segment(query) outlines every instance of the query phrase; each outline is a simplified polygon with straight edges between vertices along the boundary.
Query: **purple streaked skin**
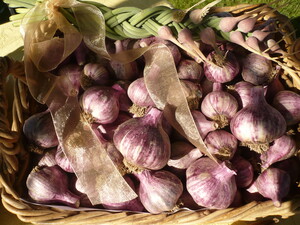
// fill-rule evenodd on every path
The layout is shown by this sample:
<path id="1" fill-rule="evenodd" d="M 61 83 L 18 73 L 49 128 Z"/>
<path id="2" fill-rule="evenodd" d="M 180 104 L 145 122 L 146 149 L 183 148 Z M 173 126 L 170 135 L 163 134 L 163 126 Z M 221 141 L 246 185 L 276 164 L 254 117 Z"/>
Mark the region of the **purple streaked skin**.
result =
<path id="1" fill-rule="evenodd" d="M 287 123 L 287 125 L 292 125 L 296 124 L 300 122 L 300 95 L 294 92 L 286 90 L 277 93 L 273 100 L 273 101 L 272 105 L 282 114 L 285 119 Z"/>
<path id="2" fill-rule="evenodd" d="M 264 97 L 264 88 L 260 86 L 256 86 L 251 89 L 251 96 L 252 100 L 251 103 L 236 113 L 230 123 L 231 133 L 239 140 L 245 145 L 258 152 L 266 151 L 269 147 L 269 143 L 283 135 L 286 130 L 286 123 L 282 115 L 274 108 L 267 103 Z"/>
<path id="3" fill-rule="evenodd" d="M 143 77 L 141 77 L 132 82 L 129 86 L 127 92 L 128 96 L 133 103 L 139 106 L 144 106 L 146 107 L 151 106 L 155 106 L 155 104 L 151 98 L 146 88 L 145 82 Z"/>
<path id="4" fill-rule="evenodd" d="M 263 168 L 267 168 L 274 163 L 280 161 L 287 159 L 293 156 L 295 153 L 297 149 L 296 142 L 293 137 L 286 135 L 284 135 L 279 138 L 275 140 L 268 150 L 269 151 L 263 152 L 260 156 L 260 158 L 262 162 L 262 166 Z"/>
<path id="5" fill-rule="evenodd" d="M 221 160 L 227 160 L 232 159 L 237 149 L 238 143 L 238 142 L 234 135 L 224 130 L 216 130 L 209 133 L 204 140 L 205 145 L 206 143 L 207 149 L 208 151 L 217 158 Z"/>
<path id="6" fill-rule="evenodd" d="M 218 129 L 218 125 L 216 122 L 205 119 L 207 118 L 198 110 L 192 110 L 191 112 L 196 125 L 199 132 L 202 138 L 204 139 L 208 133 L 217 129 Z"/>
<path id="7" fill-rule="evenodd" d="M 266 198 L 271 199 L 276 207 L 280 207 L 282 199 L 288 195 L 290 188 L 290 177 L 288 173 L 280 169 L 276 168 L 268 168 L 263 172 L 259 175 L 255 182 L 255 185 L 259 193 Z"/>
<path id="8" fill-rule="evenodd" d="M 204 63 L 204 73 L 207 78 L 208 79 L 213 82 L 224 83 L 228 82 L 234 79 L 238 74 L 240 70 L 240 66 L 238 61 L 234 54 L 232 52 L 228 52 L 224 53 L 223 59 L 219 58 L 222 56 L 218 56 L 216 52 L 212 52 L 207 56 L 208 60 L 212 61 L 217 65 L 207 64 L 209 63 Z"/>
<path id="9" fill-rule="evenodd" d="M 237 188 L 235 181 L 235 172 L 227 167 L 224 163 L 218 164 L 212 160 L 208 158 L 201 158 L 196 161 L 188 168 L 186 172 L 187 180 L 187 189 L 195 201 L 198 205 L 212 209 L 223 209 L 228 207 L 233 201 L 236 194 Z"/>
<path id="10" fill-rule="evenodd" d="M 140 168 L 144 168 L 156 170 L 163 168 L 167 163 L 170 157 L 171 152 L 170 148 L 170 142 L 169 138 L 163 130 L 158 128 L 162 118 L 162 112 L 157 109 L 153 108 L 143 117 L 130 119 L 121 124 L 117 129 L 113 137 L 113 140 L 117 148 L 122 154 L 127 162 L 136 166 Z"/>
<path id="11" fill-rule="evenodd" d="M 109 87 L 105 87 L 95 86 L 86 90 L 83 94 L 81 98 L 81 104 L 84 111 L 85 112 L 89 114 L 94 118 L 94 122 L 96 122 L 102 124 L 106 124 L 114 122 L 117 118 L 119 114 L 119 100 L 116 91 Z"/>
<path id="12" fill-rule="evenodd" d="M 201 107 L 201 112 L 206 116 L 211 119 L 216 121 L 217 122 L 223 122 L 218 120 L 228 120 L 223 124 L 218 124 L 222 127 L 221 128 L 228 124 L 225 123 L 231 120 L 238 110 L 238 103 L 236 99 L 230 94 L 226 92 L 222 91 L 213 91 L 205 96 L 202 102 Z"/>
<path id="13" fill-rule="evenodd" d="M 139 194 L 140 199 L 147 211 L 154 214 L 158 214 L 163 212 L 167 212 L 173 210 L 176 206 L 178 199 L 182 195 L 183 191 L 183 185 L 179 178 L 171 172 L 163 170 L 157 171 L 144 170 L 144 171 L 136 175 L 140 182 L 138 196 Z"/>

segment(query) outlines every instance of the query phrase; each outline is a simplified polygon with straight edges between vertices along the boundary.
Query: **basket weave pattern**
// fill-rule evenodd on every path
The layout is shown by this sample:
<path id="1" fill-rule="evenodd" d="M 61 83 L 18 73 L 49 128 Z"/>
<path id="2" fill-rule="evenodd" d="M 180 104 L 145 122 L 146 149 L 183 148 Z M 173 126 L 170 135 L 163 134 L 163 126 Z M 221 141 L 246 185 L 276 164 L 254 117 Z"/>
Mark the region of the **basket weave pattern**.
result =
<path id="1" fill-rule="evenodd" d="M 39 224 L 195 224 L 221 222 L 232 222 L 240 220 L 254 221 L 271 215 L 286 218 L 300 212 L 300 196 L 296 196 L 292 199 L 283 203 L 279 209 L 274 206 L 272 201 L 260 202 L 252 202 L 239 208 L 230 208 L 222 210 L 182 211 L 171 214 L 166 214 L 152 215 L 147 213 L 115 212 L 109 212 L 104 210 L 86 211 L 75 211 L 63 210 L 51 207 L 38 206 L 26 203 L 20 199 L 20 197 L 25 188 L 24 181 L 28 173 L 27 169 L 30 161 L 30 154 L 24 148 L 22 141 L 22 126 L 25 120 L 35 110 L 34 102 L 30 97 L 25 78 L 23 64 L 12 60 L 6 57 L 0 58 L 0 137 L 1 141 L 0 146 L 0 183 L 2 203 L 7 210 L 17 215 L 21 221 Z M 242 13 L 247 9 L 256 7 L 257 6 L 244 6 L 214 9 L 217 11 L 230 11 L 237 14 Z M 297 48 L 297 43 L 294 36 L 290 35 L 284 40 L 288 49 Z M 285 63 L 299 69 L 300 65 L 296 54 L 289 59 L 285 59 Z M 282 78 L 285 79 L 288 86 L 293 88 L 293 85 L 288 74 L 283 74 Z M 281 22 L 285 24 L 286 18 L 277 13 L 273 15 L 278 17 Z M 288 33 L 293 29 L 291 25 L 285 27 Z M 14 99 L 9 99 L 9 91 L 12 95 Z M 8 79 L 8 74 L 13 75 Z"/>

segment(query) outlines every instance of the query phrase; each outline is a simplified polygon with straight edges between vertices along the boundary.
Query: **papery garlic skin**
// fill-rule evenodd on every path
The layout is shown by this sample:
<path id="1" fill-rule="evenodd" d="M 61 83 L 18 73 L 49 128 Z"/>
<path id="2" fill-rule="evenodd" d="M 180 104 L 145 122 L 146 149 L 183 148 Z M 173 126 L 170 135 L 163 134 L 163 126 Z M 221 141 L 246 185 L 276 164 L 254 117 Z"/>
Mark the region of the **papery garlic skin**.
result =
<path id="1" fill-rule="evenodd" d="M 289 174 L 286 172 L 280 169 L 276 168 L 268 168 L 263 172 L 259 175 L 255 182 L 255 185 L 259 193 L 266 198 L 271 199 L 276 207 L 280 207 L 282 199 L 288 195 L 290 188 L 290 184 L 291 180 Z"/>
<path id="2" fill-rule="evenodd" d="M 40 169 L 35 169 L 31 171 L 27 178 L 26 183 L 30 197 L 36 202 L 45 204 L 52 203 L 62 203 L 69 206 L 74 207 L 79 207 L 79 197 L 68 190 L 68 178 L 66 174 L 57 165 L 50 167 L 44 167 Z"/>
<path id="3" fill-rule="evenodd" d="M 206 207 L 210 209 L 224 209 L 228 207 L 233 201 L 236 194 L 237 188 L 235 181 L 235 172 L 226 166 L 225 162 L 219 164 L 208 158 L 204 157 L 199 159 L 193 163 L 188 168 L 186 172 L 187 182 L 187 189 L 197 204 L 200 206 Z"/>
<path id="4" fill-rule="evenodd" d="M 55 147 L 58 145 L 58 141 L 50 111 L 45 111 L 43 112 L 34 114 L 27 119 L 24 124 L 23 129 L 24 134 L 29 141 L 29 142 L 33 143 L 39 147 L 44 148 L 50 148 Z"/>
<path id="5" fill-rule="evenodd" d="M 102 124 L 106 124 L 114 122 L 117 118 L 119 114 L 119 100 L 115 90 L 108 87 L 94 86 L 89 88 L 85 91 L 81 97 L 80 102 L 84 112 L 91 115 L 95 123 L 96 122 Z"/>
<path id="6" fill-rule="evenodd" d="M 262 162 L 262 166 L 263 168 L 267 168 L 274 163 L 280 161 L 287 159 L 291 157 L 295 154 L 297 149 L 296 142 L 292 136 L 286 135 L 284 135 L 279 138 L 274 140 L 274 142 L 267 151 L 262 153 L 260 156 L 260 158 Z"/>
<path id="7" fill-rule="evenodd" d="M 230 94 L 224 91 L 220 90 L 222 85 L 218 83 L 214 83 L 214 87 L 213 91 L 207 94 L 204 98 L 201 104 L 201 112 L 207 117 L 213 120 L 218 123 L 220 129 L 221 128 L 226 127 L 238 110 L 238 103 L 236 99 Z"/>
<path id="8" fill-rule="evenodd" d="M 115 145 L 125 158 L 126 162 L 130 164 L 139 168 L 144 168 L 153 170 L 157 170 L 163 168 L 167 163 L 170 157 L 171 152 L 170 147 L 170 140 L 168 136 L 165 132 L 161 127 L 162 112 L 156 108 L 152 108 L 144 117 L 133 118 L 126 121 L 119 126 L 118 127 L 114 134 L 113 139 Z"/>
<path id="9" fill-rule="evenodd" d="M 152 106 L 154 107 L 155 105 L 149 94 L 145 84 L 144 78 L 143 77 L 135 80 L 129 85 L 127 92 L 128 96 L 133 103 L 139 106 L 145 107 Z"/>
<path id="10" fill-rule="evenodd" d="M 144 171 L 134 175 L 139 179 L 140 183 L 138 190 L 139 190 L 138 194 L 142 203 L 148 212 L 154 214 L 158 214 L 164 212 L 168 212 L 174 209 L 178 200 L 181 195 L 183 191 L 183 187 L 182 183 L 178 177 L 172 173 L 164 170 L 156 171 L 144 170 Z"/>
<path id="11" fill-rule="evenodd" d="M 292 125 L 296 124 L 300 122 L 300 95 L 296 93 L 291 91 L 285 90 L 286 91 L 281 91 L 275 95 L 274 100 L 273 98 L 272 106 L 275 108 L 282 114 L 286 121 L 287 125 Z"/>
<path id="12" fill-rule="evenodd" d="M 216 130 L 211 132 L 205 137 L 204 142 L 206 144 L 207 148 L 208 151 L 217 158 L 221 160 L 227 160 L 232 159 L 237 149 L 238 144 L 238 140 L 235 137 L 235 136 L 228 132 L 224 130 Z"/>
<path id="13" fill-rule="evenodd" d="M 286 130 L 286 123 L 282 115 L 274 108 L 267 103 L 264 97 L 264 87 L 256 86 L 251 89 L 251 93 L 252 99 L 251 103 L 236 113 L 230 123 L 231 132 L 236 138 L 242 142 L 242 144 L 247 146 L 251 149 L 260 153 L 266 151 L 269 147 L 269 143 L 283 135 Z"/>
<path id="14" fill-rule="evenodd" d="M 214 51 L 208 55 L 208 60 L 212 60 L 215 64 L 206 63 L 205 61 L 204 66 L 204 73 L 207 78 L 208 79 L 213 82 L 221 83 L 225 83 L 230 81 L 234 79 L 238 74 L 240 70 L 240 66 L 238 61 L 233 53 L 229 51 L 225 53 L 224 54 L 222 60 L 220 55 Z"/>

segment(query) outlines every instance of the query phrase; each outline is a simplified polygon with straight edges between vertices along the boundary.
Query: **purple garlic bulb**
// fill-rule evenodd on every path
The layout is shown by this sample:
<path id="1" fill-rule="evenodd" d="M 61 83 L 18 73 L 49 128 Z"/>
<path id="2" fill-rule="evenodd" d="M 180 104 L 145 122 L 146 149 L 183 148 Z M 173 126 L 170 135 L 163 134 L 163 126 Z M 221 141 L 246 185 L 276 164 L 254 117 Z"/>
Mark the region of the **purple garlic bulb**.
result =
<path id="1" fill-rule="evenodd" d="M 58 141 L 51 115 L 49 111 L 45 111 L 43 112 L 34 114 L 26 120 L 23 127 L 23 131 L 25 136 L 28 140 L 30 142 L 42 148 L 50 148 L 55 147 L 58 145 Z"/>
<path id="2" fill-rule="evenodd" d="M 237 188 L 234 175 L 235 175 L 235 172 L 226 166 L 225 161 L 219 164 L 210 159 L 205 157 L 199 159 L 193 163 L 188 168 L 186 172 L 187 184 L 187 189 L 190 194 L 198 205 L 212 209 L 224 209 L 230 206 L 234 199 L 236 194 Z"/>
<path id="3" fill-rule="evenodd" d="M 121 124 L 115 131 L 113 138 L 114 143 L 117 148 L 122 154 L 127 162 L 127 166 L 132 165 L 130 166 L 147 169 L 156 170 L 163 168 L 167 163 L 170 157 L 171 150 L 170 149 L 170 141 L 168 136 L 165 132 L 161 127 L 162 116 L 162 112 L 156 108 L 152 108 L 144 117 L 139 117 L 130 119 Z"/>
<path id="4" fill-rule="evenodd" d="M 203 77 L 203 70 L 202 66 L 198 63 L 196 61 L 187 59 L 182 59 L 184 60 L 181 60 L 177 68 L 178 72 L 178 75 L 179 79 L 188 80 L 199 83 L 200 81 Z"/>
<path id="5" fill-rule="evenodd" d="M 111 78 L 109 73 L 107 69 L 102 65 L 97 63 L 89 63 L 85 65 L 83 71 L 84 76 L 82 78 L 82 86 L 84 87 L 88 87 L 94 85 L 108 85 L 110 81 Z"/>
<path id="6" fill-rule="evenodd" d="M 81 97 L 81 105 L 83 110 L 90 118 L 91 122 L 96 122 L 102 124 L 106 124 L 114 122 L 117 118 L 119 114 L 119 96 L 117 91 L 112 88 L 108 87 L 94 86 L 89 88 L 85 91 Z"/>
<path id="7" fill-rule="evenodd" d="M 272 76 L 272 72 L 273 70 L 271 61 L 262 56 L 259 55 L 254 53 L 251 53 L 247 55 L 243 61 L 243 63 L 242 76 L 244 80 L 255 85 L 262 85 L 268 83 L 268 82 Z"/>
<path id="8" fill-rule="evenodd" d="M 145 78 L 141 77 L 132 82 L 129 87 L 127 91 L 128 96 L 133 103 L 139 106 L 145 107 L 152 106 L 154 107 L 155 105 L 149 94 L 145 84 L 144 79 Z"/>
<path id="9" fill-rule="evenodd" d="M 264 95 L 264 88 L 260 86 L 256 86 L 251 89 L 250 97 L 251 95 L 251 100 L 249 104 L 236 113 L 230 123 L 231 132 L 242 144 L 259 153 L 269 150 L 269 143 L 280 137 L 285 133 L 286 129 L 286 123 L 282 115 L 274 108 L 266 102 Z"/>
<path id="10" fill-rule="evenodd" d="M 179 178 L 172 173 L 164 170 L 156 171 L 145 170 L 140 173 L 135 174 L 139 181 L 140 182 L 138 194 L 142 203 L 147 211 L 153 214 L 158 214 L 164 212 L 168 212 L 174 209 L 177 203 L 177 202 L 183 191 L 183 187 L 182 183 Z"/>
<path id="11" fill-rule="evenodd" d="M 215 64 L 211 64 L 206 62 L 204 64 L 204 73 L 207 78 L 208 79 L 213 82 L 221 83 L 225 83 L 233 80 L 238 74 L 240 70 L 240 66 L 238 61 L 234 54 L 233 53 L 229 51 L 220 55 L 214 51 L 209 54 L 207 58 Z"/>
<path id="12" fill-rule="evenodd" d="M 275 95 L 272 105 L 275 108 L 282 114 L 285 119 L 287 123 L 287 125 L 292 125 L 296 124 L 300 122 L 300 95 L 296 93 L 291 91 L 285 90 L 286 91 L 281 91 Z"/>
<path id="13" fill-rule="evenodd" d="M 60 79 L 58 84 L 66 96 L 76 96 L 79 94 L 80 88 L 80 82 L 82 70 L 82 67 L 79 66 L 75 64 L 67 64 L 60 68 L 58 72 L 58 75 L 60 75 L 59 79 Z"/>
<path id="14" fill-rule="evenodd" d="M 295 154 L 297 149 L 296 142 L 293 138 L 293 137 L 288 135 L 284 135 L 279 138 L 275 140 L 274 141 L 274 142 L 267 151 L 263 152 L 260 156 L 260 158 L 262 162 L 262 168 L 267 168 L 274 163 L 280 161 L 287 159 L 291 157 Z"/>
<path id="15" fill-rule="evenodd" d="M 288 195 L 290 188 L 290 181 L 291 183 L 290 177 L 288 173 L 280 169 L 276 168 L 268 168 L 263 172 L 259 175 L 255 182 L 255 185 L 259 193 L 266 198 L 271 199 L 276 207 L 280 207 L 282 199 Z"/>
<path id="16" fill-rule="evenodd" d="M 213 91 L 206 95 L 203 100 L 201 104 L 201 111 L 205 116 L 218 123 L 220 129 L 226 126 L 227 126 L 238 110 L 238 103 L 236 99 L 230 94 L 222 90 L 222 84 L 218 83 L 214 83 L 213 90 Z"/>
<path id="17" fill-rule="evenodd" d="M 40 169 L 36 169 L 32 170 L 30 174 L 28 175 L 26 183 L 28 190 L 29 195 L 32 199 L 38 203 L 46 204 L 55 203 L 60 203 L 74 207 L 78 208 L 80 203 L 79 201 L 79 197 L 71 192 L 68 188 L 68 178 L 66 174 L 56 165 L 51 167 L 44 167 Z"/>
<path id="18" fill-rule="evenodd" d="M 247 160 L 242 157 L 242 156 L 237 155 L 230 161 L 232 162 L 232 166 L 235 168 L 236 172 L 236 181 L 237 187 L 242 188 L 248 187 L 253 182 L 254 178 L 254 170 L 252 164 Z"/>
<path id="19" fill-rule="evenodd" d="M 216 130 L 211 132 L 205 137 L 204 142 L 206 144 L 208 152 L 209 152 L 217 158 L 223 161 L 232 159 L 237 149 L 238 144 L 238 140 L 230 133 L 224 130 Z"/>

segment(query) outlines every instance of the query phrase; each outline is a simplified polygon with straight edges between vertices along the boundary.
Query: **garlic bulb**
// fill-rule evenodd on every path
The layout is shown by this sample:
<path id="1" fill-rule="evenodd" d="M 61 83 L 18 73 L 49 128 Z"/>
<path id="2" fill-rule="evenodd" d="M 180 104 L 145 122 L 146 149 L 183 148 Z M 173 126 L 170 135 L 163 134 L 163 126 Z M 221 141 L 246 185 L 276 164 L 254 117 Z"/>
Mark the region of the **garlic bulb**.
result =
<path id="1" fill-rule="evenodd" d="M 175 175 L 170 172 L 164 170 L 156 171 L 144 170 L 143 172 L 135 174 L 139 181 L 140 182 L 138 194 L 142 203 L 148 212 L 154 214 L 158 214 L 164 212 L 168 212 L 174 209 L 178 200 L 181 195 L 183 191 L 183 186 L 181 181 Z"/>
<path id="2" fill-rule="evenodd" d="M 230 121 L 236 113 L 238 110 L 238 103 L 236 99 L 230 94 L 224 91 L 222 91 L 222 85 L 219 83 L 214 83 L 213 90 L 213 91 L 207 94 L 204 98 L 201 104 L 201 112 L 207 117 L 213 120 L 218 123 L 220 129 L 228 125 Z"/>
<path id="3" fill-rule="evenodd" d="M 237 188 L 234 175 L 235 175 L 235 172 L 226 166 L 225 162 L 218 164 L 212 160 L 206 157 L 204 157 L 199 159 L 193 163 L 188 168 L 186 172 L 187 181 L 187 189 L 197 204 L 200 206 L 206 207 L 210 209 L 223 209 L 228 207 L 233 201 L 236 194 Z"/>
<path id="4" fill-rule="evenodd" d="M 79 201 L 79 197 L 68 190 L 68 178 L 66 174 L 56 165 L 51 167 L 44 167 L 40 169 L 35 169 L 31 171 L 27 178 L 26 183 L 30 197 L 36 202 L 45 204 L 52 203 L 62 203 L 69 206 L 74 207 L 79 207 L 80 202 Z"/>
<path id="5" fill-rule="evenodd" d="M 130 119 L 121 124 L 115 131 L 113 138 L 114 144 L 124 157 L 126 164 L 133 169 L 135 168 L 157 170 L 163 168 L 167 163 L 170 157 L 171 152 L 170 147 L 170 141 L 168 136 L 162 128 L 161 126 L 162 116 L 162 112 L 156 108 L 152 108 L 144 117 L 139 117 Z"/>
<path id="6" fill-rule="evenodd" d="M 24 124 L 23 129 L 24 134 L 29 141 L 30 142 L 42 148 L 50 148 L 55 147 L 58 145 L 58 141 L 51 115 L 49 111 L 45 111 L 43 112 L 34 114 L 27 119 Z"/>
<path id="7" fill-rule="evenodd" d="M 245 145 L 251 149 L 260 153 L 269 150 L 269 143 L 273 141 L 283 135 L 286 130 L 286 123 L 282 115 L 274 108 L 267 103 L 264 97 L 264 87 L 256 86 L 251 89 L 251 102 L 245 107 L 235 114 L 233 118 L 230 123 L 230 128 L 233 135 Z"/>
<path id="8" fill-rule="evenodd" d="M 221 160 L 227 160 L 232 159 L 237 149 L 238 144 L 238 140 L 230 133 L 224 130 L 216 130 L 211 132 L 205 137 L 204 142 L 206 144 L 207 148 L 208 151 L 217 158 Z"/>

